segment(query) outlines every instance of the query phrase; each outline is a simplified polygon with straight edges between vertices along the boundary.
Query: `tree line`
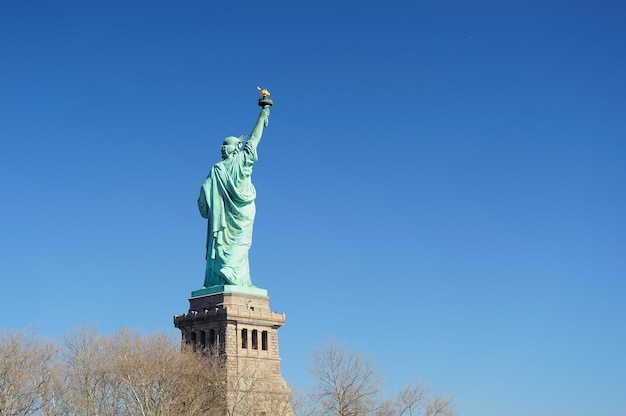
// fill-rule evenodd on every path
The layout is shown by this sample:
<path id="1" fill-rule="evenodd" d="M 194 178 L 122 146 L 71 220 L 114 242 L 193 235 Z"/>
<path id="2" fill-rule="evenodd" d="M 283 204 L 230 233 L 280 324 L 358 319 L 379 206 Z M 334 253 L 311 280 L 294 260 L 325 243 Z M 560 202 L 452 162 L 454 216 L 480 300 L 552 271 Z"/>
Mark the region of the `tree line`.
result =
<path id="1" fill-rule="evenodd" d="M 257 402 L 273 403 L 260 375 L 255 381 L 227 380 L 223 360 L 211 350 L 199 351 L 184 347 L 163 333 L 147 335 L 122 329 L 110 336 L 103 336 L 94 325 L 78 327 L 59 342 L 40 337 L 34 329 L 5 331 L 0 334 L 0 416 L 197 416 L 256 416 L 259 411 Z M 425 384 L 417 382 L 408 385 L 391 397 L 384 397 L 382 378 L 373 362 L 358 352 L 330 340 L 313 352 L 311 372 L 317 381 L 311 391 L 292 393 L 287 407 L 282 400 L 276 400 L 276 407 L 265 413 L 269 416 L 456 416 L 453 398 L 431 393 Z M 237 390 L 237 401 L 227 400 L 228 391 Z"/>

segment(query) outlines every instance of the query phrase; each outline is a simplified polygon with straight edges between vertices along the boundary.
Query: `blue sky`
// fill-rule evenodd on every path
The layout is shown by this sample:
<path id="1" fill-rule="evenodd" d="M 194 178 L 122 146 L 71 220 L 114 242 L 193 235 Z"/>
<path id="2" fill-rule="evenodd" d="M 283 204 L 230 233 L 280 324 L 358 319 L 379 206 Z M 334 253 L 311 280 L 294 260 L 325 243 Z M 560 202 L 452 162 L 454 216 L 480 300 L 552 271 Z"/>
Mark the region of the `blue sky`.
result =
<path id="1" fill-rule="evenodd" d="M 436 390 L 456 396 L 459 413 L 467 416 L 623 414 L 626 389 L 626 76 L 626 6 L 616 1 L 484 1 L 238 2 L 56 2 L 0 2 L 0 281 L 0 328 L 9 329 L 37 325 L 41 334 L 58 338 L 85 320 L 109 334 L 121 327 L 178 335 L 171 318 L 188 310 L 188 296 L 203 283 L 205 224 L 196 209 L 196 197 L 225 136 L 249 134 L 258 113 L 256 85 L 269 88 L 275 102 L 253 175 L 258 195 L 251 269 L 253 284 L 268 290 L 273 310 L 288 314 L 280 336 L 283 375 L 293 387 L 304 389 L 313 382 L 308 371 L 311 351 L 331 336 L 371 357 L 386 376 L 389 392 L 417 379 L 426 380 Z"/>

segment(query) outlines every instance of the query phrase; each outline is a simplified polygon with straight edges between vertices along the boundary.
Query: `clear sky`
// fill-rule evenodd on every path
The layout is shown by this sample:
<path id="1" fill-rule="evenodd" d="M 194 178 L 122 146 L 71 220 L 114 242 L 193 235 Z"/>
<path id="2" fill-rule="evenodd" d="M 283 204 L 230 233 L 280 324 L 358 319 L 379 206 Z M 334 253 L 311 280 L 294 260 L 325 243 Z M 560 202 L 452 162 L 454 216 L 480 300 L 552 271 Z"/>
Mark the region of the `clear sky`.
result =
<path id="1" fill-rule="evenodd" d="M 189 294 L 203 283 L 205 224 L 195 207 L 199 189 L 212 164 L 219 160 L 223 137 L 249 133 L 258 114 L 256 85 L 270 89 L 275 102 L 252 178 L 258 193 L 254 240 L 250 256 L 253 284 L 269 291 L 272 309 L 288 316 L 279 333 L 283 375 L 293 387 L 304 389 L 312 383 L 308 370 L 311 351 L 331 336 L 371 357 L 386 376 L 389 392 L 419 378 L 441 392 L 456 395 L 458 411 L 464 416 L 613 415 L 625 413 L 626 375 L 626 6 L 620 1 L 257 1 L 23 1 L 0 1 L 0 328 L 11 329 L 37 324 L 41 335 L 60 337 L 85 320 L 108 334 L 123 326 L 147 332 L 164 331 L 178 337 L 171 316 L 187 312 Z"/>

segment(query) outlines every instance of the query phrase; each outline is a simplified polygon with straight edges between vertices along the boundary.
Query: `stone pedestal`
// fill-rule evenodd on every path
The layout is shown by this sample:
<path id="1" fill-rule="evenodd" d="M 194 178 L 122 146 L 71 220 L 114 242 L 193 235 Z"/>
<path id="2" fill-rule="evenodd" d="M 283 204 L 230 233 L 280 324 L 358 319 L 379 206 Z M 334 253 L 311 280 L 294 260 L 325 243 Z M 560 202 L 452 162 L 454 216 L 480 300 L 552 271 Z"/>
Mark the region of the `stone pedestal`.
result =
<path id="1" fill-rule="evenodd" d="M 270 310 L 269 301 L 265 290 L 255 288 L 251 291 L 244 288 L 240 290 L 232 286 L 227 286 L 221 292 L 209 293 L 216 290 L 200 290 L 192 292 L 189 311 L 185 314 L 174 317 L 174 325 L 181 330 L 183 343 L 191 345 L 198 349 L 213 348 L 225 361 L 229 391 L 228 407 L 237 402 L 246 399 L 256 404 L 254 415 L 288 415 L 293 414 L 287 403 L 290 392 L 280 372 L 280 360 L 278 344 L 278 330 L 285 322 L 285 314 L 275 313 Z"/>

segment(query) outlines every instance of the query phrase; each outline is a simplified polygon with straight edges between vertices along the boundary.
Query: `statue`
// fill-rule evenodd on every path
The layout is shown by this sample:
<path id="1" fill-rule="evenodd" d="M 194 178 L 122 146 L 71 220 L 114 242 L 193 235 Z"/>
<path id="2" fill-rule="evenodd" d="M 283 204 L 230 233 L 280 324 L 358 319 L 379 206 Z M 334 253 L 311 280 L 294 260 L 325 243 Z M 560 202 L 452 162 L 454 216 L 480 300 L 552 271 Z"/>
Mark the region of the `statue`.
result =
<path id="1" fill-rule="evenodd" d="M 245 136 L 236 137 L 232 136 L 226 138 L 221 148 L 222 160 L 214 165 L 201 188 L 198 204 L 201 216 L 208 219 L 206 251 L 206 267 L 204 287 L 231 285 L 253 288 L 250 276 L 248 254 L 252 241 L 253 224 L 255 216 L 255 202 L 256 190 L 251 181 L 252 168 L 257 159 L 257 147 L 262 136 L 263 130 L 268 124 L 271 107 L 273 103 L 268 90 L 257 87 L 262 96 L 257 102 L 262 108 L 249 138 L 242 147 Z"/>

